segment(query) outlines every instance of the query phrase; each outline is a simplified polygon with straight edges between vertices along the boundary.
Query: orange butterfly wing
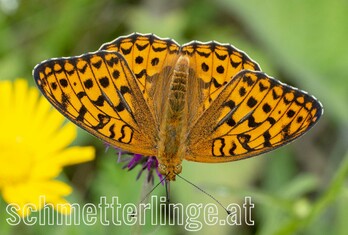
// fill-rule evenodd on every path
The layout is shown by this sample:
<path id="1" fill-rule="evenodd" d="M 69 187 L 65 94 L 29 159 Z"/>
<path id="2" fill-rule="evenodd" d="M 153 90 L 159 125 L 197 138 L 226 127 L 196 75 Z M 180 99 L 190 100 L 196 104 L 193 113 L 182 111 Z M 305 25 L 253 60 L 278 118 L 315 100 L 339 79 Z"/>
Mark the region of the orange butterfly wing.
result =
<path id="1" fill-rule="evenodd" d="M 138 86 L 133 74 L 124 58 L 118 52 L 97 51 L 97 52 L 75 57 L 53 59 L 45 61 L 35 67 L 33 75 L 38 86 L 42 92 L 53 105 L 57 109 L 70 120 L 107 143 L 125 150 L 148 155 L 155 155 L 154 146 L 156 142 L 155 137 L 156 129 L 153 118 Z"/>
<path id="2" fill-rule="evenodd" d="M 190 131 L 187 138 L 188 146 L 186 160 L 202 162 L 224 162 L 238 160 L 258 155 L 267 152 L 283 145 L 297 138 L 307 132 L 319 119 L 322 114 L 322 106 L 315 98 L 302 91 L 282 83 L 272 78 L 261 72 L 257 71 L 244 70 L 239 73 L 224 87 L 222 91 L 200 118 Z"/>

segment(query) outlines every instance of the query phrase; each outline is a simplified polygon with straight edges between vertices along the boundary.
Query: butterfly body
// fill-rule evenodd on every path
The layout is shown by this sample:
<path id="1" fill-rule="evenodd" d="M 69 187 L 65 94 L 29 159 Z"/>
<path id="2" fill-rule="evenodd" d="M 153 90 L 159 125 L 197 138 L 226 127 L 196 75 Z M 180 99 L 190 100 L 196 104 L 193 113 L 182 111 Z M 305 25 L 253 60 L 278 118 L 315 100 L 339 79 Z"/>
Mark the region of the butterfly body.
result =
<path id="1" fill-rule="evenodd" d="M 161 174 L 166 176 L 166 180 L 175 180 L 175 176 L 182 171 L 181 163 L 186 154 L 186 141 L 188 108 L 187 103 L 187 88 L 189 72 L 188 69 L 189 68 L 188 64 L 189 62 L 187 57 L 181 56 L 176 63 L 171 80 L 168 98 L 165 102 L 164 115 L 160 128 L 157 159 L 159 163 L 158 167 Z"/>
<path id="2" fill-rule="evenodd" d="M 175 180 L 175 175 L 181 172 L 181 164 L 183 160 L 212 163 L 235 161 L 255 156 L 272 150 L 290 142 L 307 132 L 319 119 L 323 111 L 320 102 L 306 92 L 282 83 L 260 71 L 260 67 L 243 52 L 228 44 L 221 44 L 213 41 L 205 43 L 194 41 L 181 46 L 171 39 L 163 39 L 151 34 L 141 34 L 135 33 L 127 36 L 120 37 L 109 43 L 104 44 L 98 51 L 74 57 L 68 57 L 46 60 L 35 67 L 33 73 L 34 78 L 40 90 L 53 105 L 57 109 L 70 120 L 82 128 L 111 145 L 127 151 L 157 158 L 159 163 L 159 171 L 169 180 Z"/>

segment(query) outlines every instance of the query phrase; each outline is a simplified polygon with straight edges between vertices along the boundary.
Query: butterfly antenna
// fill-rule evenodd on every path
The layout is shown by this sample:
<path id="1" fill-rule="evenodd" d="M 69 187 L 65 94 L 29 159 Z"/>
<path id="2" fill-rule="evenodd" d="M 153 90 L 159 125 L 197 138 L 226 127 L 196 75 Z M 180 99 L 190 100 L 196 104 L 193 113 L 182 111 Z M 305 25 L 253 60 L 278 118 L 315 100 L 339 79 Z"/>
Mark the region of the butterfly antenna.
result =
<path id="1" fill-rule="evenodd" d="M 160 179 L 160 182 L 155 185 L 142 199 L 138 204 L 138 207 L 140 207 L 140 206 L 149 196 L 165 179 L 166 181 L 167 174 L 166 177 L 165 175 L 161 181 Z M 132 216 L 130 217 L 135 217 L 136 215 L 137 214 L 133 211 L 130 215 Z"/>
<path id="2" fill-rule="evenodd" d="M 166 181 L 167 176 L 168 175 L 164 176 L 162 180 L 155 185 L 143 198 L 140 202 L 139 204 L 143 203 L 148 197 L 159 185 L 163 183 L 163 180 L 164 182 L 165 180 L 166 187 L 167 189 L 167 182 L 166 184 L 167 180 L 166 182 L 165 179 Z"/>
<path id="3" fill-rule="evenodd" d="M 208 196 L 221 206 L 226 212 L 227 214 L 231 214 L 231 211 L 229 210 L 224 206 L 214 197 L 210 194 L 205 191 L 201 188 L 199 187 L 195 184 L 189 181 L 183 177 L 177 174 L 175 175 L 182 179 L 186 182 L 188 183 Z"/>

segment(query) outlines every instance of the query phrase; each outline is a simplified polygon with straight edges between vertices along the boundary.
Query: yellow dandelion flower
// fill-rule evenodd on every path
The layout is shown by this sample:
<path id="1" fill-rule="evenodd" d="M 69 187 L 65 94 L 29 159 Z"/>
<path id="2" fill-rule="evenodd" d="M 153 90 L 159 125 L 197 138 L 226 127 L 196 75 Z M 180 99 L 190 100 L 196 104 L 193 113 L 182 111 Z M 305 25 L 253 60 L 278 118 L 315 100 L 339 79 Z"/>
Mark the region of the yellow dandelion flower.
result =
<path id="1" fill-rule="evenodd" d="M 27 204 L 29 204 L 39 210 L 45 206 L 40 198 L 45 197 L 45 202 L 54 207 L 58 211 L 62 213 L 70 213 L 70 206 L 63 197 L 71 193 L 72 189 L 69 185 L 55 179 L 61 172 L 64 166 L 86 162 L 94 159 L 95 151 L 93 147 L 67 147 L 76 137 L 76 127 L 71 123 L 63 125 L 64 117 L 51 107 L 44 97 L 40 97 L 36 88 L 28 88 L 28 84 L 25 80 L 19 79 L 14 82 L 6 81 L 0 81 L 0 191 L 5 201 L 10 204 L 16 205 L 18 214 L 23 217 L 31 214 Z M 63 204 L 67 205 L 64 207 L 60 206 Z"/>

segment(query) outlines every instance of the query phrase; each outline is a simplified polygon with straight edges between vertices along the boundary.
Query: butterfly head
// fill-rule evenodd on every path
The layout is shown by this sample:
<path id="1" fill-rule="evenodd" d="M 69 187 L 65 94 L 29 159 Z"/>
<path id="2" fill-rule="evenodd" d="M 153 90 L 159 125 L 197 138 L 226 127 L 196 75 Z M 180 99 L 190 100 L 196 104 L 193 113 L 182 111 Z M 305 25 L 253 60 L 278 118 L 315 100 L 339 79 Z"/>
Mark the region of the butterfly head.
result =
<path id="1" fill-rule="evenodd" d="M 167 181 L 174 181 L 176 176 L 176 175 L 180 174 L 182 170 L 182 166 L 181 163 L 176 165 L 167 165 L 159 163 L 158 168 L 159 172 L 164 176 L 165 176 Z"/>

